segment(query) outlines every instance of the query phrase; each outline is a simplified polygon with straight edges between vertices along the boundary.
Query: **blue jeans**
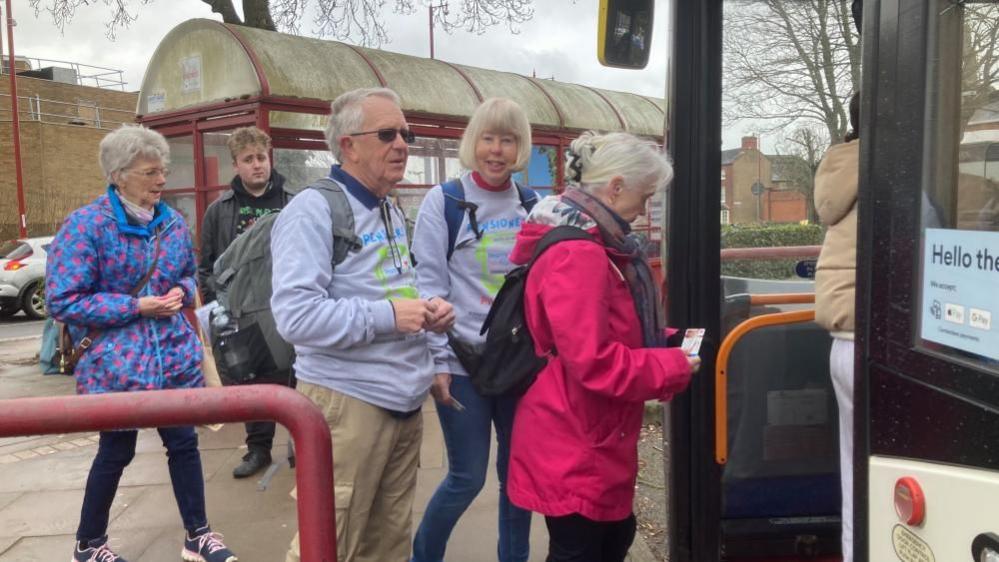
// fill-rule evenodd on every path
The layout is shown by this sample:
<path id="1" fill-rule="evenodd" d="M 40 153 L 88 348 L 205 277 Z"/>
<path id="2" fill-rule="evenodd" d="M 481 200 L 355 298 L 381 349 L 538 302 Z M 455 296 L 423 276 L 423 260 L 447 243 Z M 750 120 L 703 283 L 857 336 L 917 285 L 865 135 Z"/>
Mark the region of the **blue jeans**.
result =
<path id="1" fill-rule="evenodd" d="M 499 480 L 499 538 L 497 550 L 499 562 L 524 562 L 528 559 L 531 513 L 511 504 L 505 490 L 509 457 L 510 438 L 517 398 L 511 397 L 483 397 L 475 390 L 467 376 L 453 376 L 449 393 L 467 408 L 461 412 L 447 406 L 438 405 L 437 411 L 443 431 L 449 462 L 448 473 L 431 498 L 415 536 L 412 562 L 442 562 L 448 540 L 458 520 L 479 493 L 485 482 L 489 458 L 491 424 L 495 424 L 498 444 L 496 467 Z"/>
<path id="2" fill-rule="evenodd" d="M 134 458 L 137 436 L 137 430 L 101 432 L 98 450 L 88 477 L 77 536 L 77 541 L 87 541 L 99 538 L 106 534 L 110 511 L 124 469 Z M 198 447 L 198 437 L 193 427 L 179 427 L 157 428 L 163 443 L 167 450 L 169 472 L 175 496 L 185 529 L 191 532 L 207 525 L 202 467 Z"/>

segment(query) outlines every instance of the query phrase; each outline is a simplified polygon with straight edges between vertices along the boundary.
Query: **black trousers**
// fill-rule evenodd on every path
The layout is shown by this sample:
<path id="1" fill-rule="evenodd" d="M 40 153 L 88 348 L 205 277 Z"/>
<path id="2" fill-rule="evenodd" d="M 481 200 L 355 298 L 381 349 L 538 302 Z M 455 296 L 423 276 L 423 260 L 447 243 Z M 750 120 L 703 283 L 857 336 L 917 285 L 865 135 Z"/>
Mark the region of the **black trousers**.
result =
<path id="1" fill-rule="evenodd" d="M 246 434 L 247 434 L 245 442 L 250 452 L 255 451 L 267 457 L 270 457 L 276 430 L 276 423 L 272 421 L 256 421 L 245 423 Z M 271 375 L 261 380 L 260 383 L 279 384 L 295 388 L 296 384 L 296 380 L 293 374 L 289 372 L 283 372 Z"/>
<path id="2" fill-rule="evenodd" d="M 636 520 L 634 514 L 621 521 L 603 522 L 591 520 L 578 514 L 559 517 L 545 517 L 549 535 L 549 552 L 545 562 L 623 562 L 634 539 L 636 530 Z"/>
<path id="3" fill-rule="evenodd" d="M 249 451 L 255 451 L 268 457 L 270 456 L 276 429 L 276 423 L 271 421 L 245 422 L 246 433 L 247 435 L 245 441 Z"/>

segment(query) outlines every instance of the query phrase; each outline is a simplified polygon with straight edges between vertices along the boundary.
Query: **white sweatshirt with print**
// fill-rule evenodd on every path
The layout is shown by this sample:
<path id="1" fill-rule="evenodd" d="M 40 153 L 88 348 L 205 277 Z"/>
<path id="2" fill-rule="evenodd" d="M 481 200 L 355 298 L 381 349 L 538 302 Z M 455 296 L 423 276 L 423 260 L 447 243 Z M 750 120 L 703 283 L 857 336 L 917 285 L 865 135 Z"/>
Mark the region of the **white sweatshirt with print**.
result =
<path id="1" fill-rule="evenodd" d="M 378 205 L 371 208 L 345 189 L 355 219 L 355 230 L 364 246 L 358 253 L 351 253 L 332 271 L 332 224 L 327 202 L 320 193 L 308 188 L 294 197 L 279 215 L 272 232 L 273 277 L 272 310 L 280 333 L 296 350 L 295 372 L 297 379 L 329 388 L 383 408 L 404 412 L 420 408 L 434 376 L 425 333 L 406 335 L 397 332 L 390 298 L 418 298 L 402 214 L 394 206 L 392 211 L 397 252 L 393 255 Z"/>
<path id="2" fill-rule="evenodd" d="M 461 177 L 465 193 L 465 200 L 478 206 L 476 216 L 479 228 L 483 233 L 481 240 L 476 240 L 467 212 L 464 213 L 451 260 L 447 259 L 448 232 L 444 212 L 444 195 L 441 185 L 433 187 L 424 198 L 417 217 L 412 248 L 416 261 L 417 284 L 422 298 L 442 297 L 455 307 L 456 324 L 452 332 L 463 341 L 475 344 L 485 341 L 480 334 L 482 324 L 507 272 L 513 267 L 508 258 L 522 222 L 527 215 L 513 181 L 504 191 L 491 191 L 479 187 L 468 172 Z M 467 375 L 448 346 L 446 334 L 428 334 L 435 372 Z"/>

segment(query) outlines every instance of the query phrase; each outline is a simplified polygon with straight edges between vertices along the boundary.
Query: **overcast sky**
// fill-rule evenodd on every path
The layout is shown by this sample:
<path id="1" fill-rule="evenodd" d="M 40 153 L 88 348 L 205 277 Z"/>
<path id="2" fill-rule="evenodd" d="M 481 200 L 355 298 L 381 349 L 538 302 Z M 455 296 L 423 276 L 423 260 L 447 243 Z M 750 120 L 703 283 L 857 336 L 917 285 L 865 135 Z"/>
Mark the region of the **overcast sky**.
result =
<path id="1" fill-rule="evenodd" d="M 456 63 L 541 77 L 658 97 L 665 97 L 667 29 L 666 0 L 657 0 L 653 39 L 653 53 L 645 70 L 620 70 L 603 67 L 597 62 L 596 49 L 598 0 L 534 0 L 535 17 L 519 27 L 519 34 L 512 34 L 506 26 L 496 26 L 479 35 L 457 30 L 449 34 L 435 31 L 435 53 L 437 58 Z M 175 25 L 192 18 L 222 19 L 200 0 L 153 0 L 143 7 L 138 0 L 128 1 L 138 19 L 127 28 L 119 28 L 114 42 L 106 38 L 106 24 L 111 10 L 102 1 L 79 8 L 62 36 L 45 10 L 36 17 L 27 0 L 13 0 L 13 10 L 16 21 L 15 46 L 18 55 L 86 64 L 123 70 L 127 91 L 139 89 L 145 68 L 159 42 Z M 392 13 L 393 0 L 387 0 L 385 12 L 390 42 L 380 47 L 385 50 L 425 57 L 430 55 L 426 8 L 409 17 Z M 726 149 L 737 145 L 740 131 L 726 131 Z M 300 27 L 303 34 L 309 34 L 313 27 L 310 19 Z M 8 49 L 4 32 L 4 53 Z"/>

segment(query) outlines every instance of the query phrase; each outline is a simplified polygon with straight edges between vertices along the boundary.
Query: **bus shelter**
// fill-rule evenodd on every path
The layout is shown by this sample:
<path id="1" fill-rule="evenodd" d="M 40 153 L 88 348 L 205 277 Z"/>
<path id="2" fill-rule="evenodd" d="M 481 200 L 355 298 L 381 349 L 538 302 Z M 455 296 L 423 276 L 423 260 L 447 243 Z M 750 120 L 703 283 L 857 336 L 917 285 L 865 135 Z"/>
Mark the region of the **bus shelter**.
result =
<path id="1" fill-rule="evenodd" d="M 294 184 L 305 185 L 327 174 L 334 161 L 321 134 L 331 100 L 350 89 L 385 86 L 400 94 L 403 111 L 418 139 L 411 149 L 405 177 L 398 189 L 399 200 L 409 216 L 414 216 L 426 189 L 462 172 L 456 149 L 464 127 L 479 102 L 492 96 L 515 99 L 525 110 L 533 128 L 532 161 L 516 179 L 546 194 L 562 187 L 567 147 L 583 130 L 627 131 L 662 143 L 666 107 L 663 99 L 566 83 L 310 38 L 226 24 L 206 19 L 192 19 L 177 26 L 167 34 L 152 56 L 142 83 L 137 106 L 137 121 L 166 135 L 171 147 L 171 171 L 164 199 L 183 214 L 192 228 L 198 229 L 206 207 L 226 189 L 233 174 L 226 139 L 236 127 L 255 125 L 269 133 L 273 140 L 272 164 Z M 662 207 L 661 196 L 638 228 L 659 243 Z"/>

